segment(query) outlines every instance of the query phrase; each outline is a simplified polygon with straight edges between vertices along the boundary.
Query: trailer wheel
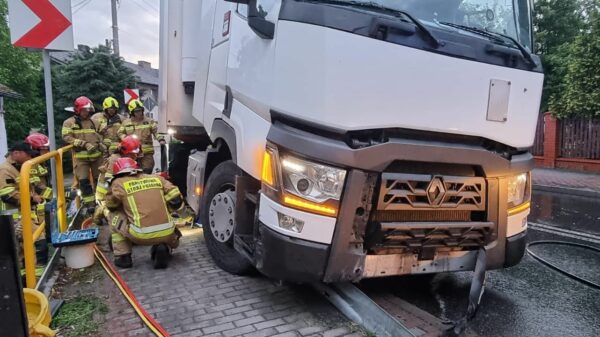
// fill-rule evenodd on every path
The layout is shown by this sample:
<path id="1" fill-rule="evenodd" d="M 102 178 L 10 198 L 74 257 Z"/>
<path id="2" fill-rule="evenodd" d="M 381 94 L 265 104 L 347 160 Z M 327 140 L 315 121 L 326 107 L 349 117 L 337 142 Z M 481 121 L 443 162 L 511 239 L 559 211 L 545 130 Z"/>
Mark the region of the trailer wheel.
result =
<path id="1" fill-rule="evenodd" d="M 204 237 L 209 252 L 212 258 L 219 267 L 224 270 L 231 273 L 240 275 L 250 272 L 253 268 L 250 262 L 243 256 L 237 252 L 233 246 L 233 242 L 235 223 L 235 176 L 242 173 L 232 161 L 227 161 L 220 164 L 212 170 L 207 182 L 200 209 L 200 219 L 203 226 Z"/>

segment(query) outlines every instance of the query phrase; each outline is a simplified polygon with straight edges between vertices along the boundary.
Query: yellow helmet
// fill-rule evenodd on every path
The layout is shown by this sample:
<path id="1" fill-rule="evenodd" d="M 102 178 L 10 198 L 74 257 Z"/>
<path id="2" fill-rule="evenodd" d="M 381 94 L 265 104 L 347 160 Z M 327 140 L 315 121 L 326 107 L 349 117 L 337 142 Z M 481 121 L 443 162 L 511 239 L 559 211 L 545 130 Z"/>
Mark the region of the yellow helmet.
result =
<path id="1" fill-rule="evenodd" d="M 143 103 L 138 99 L 133 99 L 135 100 L 131 100 L 128 105 L 128 109 L 130 113 L 131 114 L 132 114 L 134 110 L 140 108 L 144 109 Z"/>
<path id="2" fill-rule="evenodd" d="M 109 97 L 105 98 L 102 104 L 104 110 L 111 108 L 113 108 L 118 109 L 119 107 L 118 101 L 113 97 Z"/>

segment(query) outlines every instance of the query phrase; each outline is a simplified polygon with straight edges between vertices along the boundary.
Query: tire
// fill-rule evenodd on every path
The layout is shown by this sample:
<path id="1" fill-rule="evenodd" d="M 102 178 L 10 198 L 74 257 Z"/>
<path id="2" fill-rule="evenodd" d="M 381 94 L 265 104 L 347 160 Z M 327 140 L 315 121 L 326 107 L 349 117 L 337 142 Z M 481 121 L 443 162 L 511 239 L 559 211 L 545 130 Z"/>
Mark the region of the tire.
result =
<path id="1" fill-rule="evenodd" d="M 213 169 L 208 179 L 202 201 L 199 215 L 203 228 L 204 237 L 209 253 L 216 264 L 222 269 L 232 274 L 241 275 L 247 274 L 253 270 L 253 266 L 244 256 L 237 252 L 233 246 L 233 236 L 232 234 L 226 242 L 219 241 L 211 229 L 211 224 L 209 218 L 209 211 L 211 203 L 218 194 L 232 189 L 235 185 L 235 175 L 243 174 L 233 162 L 230 160 L 220 164 Z"/>

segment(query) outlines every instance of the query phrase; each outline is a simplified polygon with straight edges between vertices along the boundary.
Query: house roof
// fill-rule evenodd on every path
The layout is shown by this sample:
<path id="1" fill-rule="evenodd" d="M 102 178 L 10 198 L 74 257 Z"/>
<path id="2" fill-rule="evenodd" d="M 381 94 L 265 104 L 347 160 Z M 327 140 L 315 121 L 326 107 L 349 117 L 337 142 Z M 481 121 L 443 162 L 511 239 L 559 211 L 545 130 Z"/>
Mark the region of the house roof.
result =
<path id="1" fill-rule="evenodd" d="M 142 65 L 125 61 L 124 60 L 124 65 L 134 71 L 136 76 L 139 78 L 139 83 L 144 84 L 154 85 L 159 86 L 159 73 L 158 69 L 151 68 L 149 63 L 141 62 L 146 65 Z M 68 62 L 78 51 L 64 51 L 60 52 L 51 52 L 50 55 L 53 61 L 57 63 L 64 64 Z"/>
<path id="2" fill-rule="evenodd" d="M 0 96 L 6 97 L 17 98 L 23 98 L 23 96 L 17 92 L 6 86 L 2 84 L 0 84 Z"/>
<path id="3" fill-rule="evenodd" d="M 144 66 L 125 61 L 124 64 L 127 67 L 135 71 L 135 75 L 139 77 L 139 83 L 154 85 L 159 86 L 159 73 L 158 69 L 152 68 L 148 66 Z"/>

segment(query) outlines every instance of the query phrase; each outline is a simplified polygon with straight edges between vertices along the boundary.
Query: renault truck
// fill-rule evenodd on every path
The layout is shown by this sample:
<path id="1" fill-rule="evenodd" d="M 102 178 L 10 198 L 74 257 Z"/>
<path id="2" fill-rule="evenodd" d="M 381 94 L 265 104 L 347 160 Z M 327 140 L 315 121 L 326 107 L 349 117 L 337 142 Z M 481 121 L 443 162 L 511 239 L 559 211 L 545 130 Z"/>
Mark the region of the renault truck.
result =
<path id="1" fill-rule="evenodd" d="M 208 251 L 219 268 L 240 275 L 255 269 L 271 278 L 293 282 L 336 282 L 397 275 L 424 274 L 473 270 L 478 251 L 486 249 L 486 270 L 510 267 L 518 263 L 524 254 L 531 194 L 531 172 L 534 162 L 529 150 L 533 143 L 542 91 L 543 71 L 539 57 L 533 54 L 532 0 L 162 0 L 160 18 L 160 127 L 179 141 L 170 148 L 170 174 L 186 194 L 187 203 L 197 212 Z"/>

